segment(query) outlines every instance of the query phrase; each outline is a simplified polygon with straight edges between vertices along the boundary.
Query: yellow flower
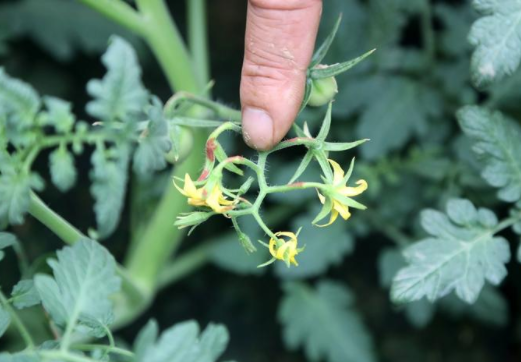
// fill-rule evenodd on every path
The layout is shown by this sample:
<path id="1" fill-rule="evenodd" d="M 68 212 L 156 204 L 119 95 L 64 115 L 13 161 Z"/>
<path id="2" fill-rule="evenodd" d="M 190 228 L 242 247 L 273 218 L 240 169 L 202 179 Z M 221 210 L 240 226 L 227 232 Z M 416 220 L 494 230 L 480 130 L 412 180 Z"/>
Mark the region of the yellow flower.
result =
<path id="1" fill-rule="evenodd" d="M 298 243 L 297 239 L 299 231 L 297 234 L 290 232 L 278 232 L 274 234 L 276 238 L 271 238 L 268 245 L 262 242 L 261 243 L 268 247 L 272 258 L 267 262 L 258 267 L 263 267 L 268 265 L 272 263 L 276 260 L 280 260 L 285 261 L 289 268 L 290 264 L 297 266 L 299 266 L 295 258 L 298 254 L 304 250 L 304 248 L 298 248 Z M 285 241 L 283 238 L 279 238 L 280 236 L 288 238 Z"/>
<path id="2" fill-rule="evenodd" d="M 185 174 L 184 188 L 182 189 L 174 183 L 179 192 L 188 198 L 188 204 L 195 206 L 206 206 L 211 208 L 215 213 L 223 213 L 232 209 L 233 209 L 235 202 L 227 199 L 223 194 L 218 184 L 214 186 L 209 194 L 204 187 L 197 189 L 189 175 L 190 174 Z"/>
<path id="3" fill-rule="evenodd" d="M 359 195 L 369 188 L 366 180 L 358 180 L 356 183 L 356 187 L 345 186 L 351 174 L 352 170 L 353 164 L 351 166 L 346 177 L 343 170 L 338 163 L 330 159 L 327 159 L 333 168 L 333 191 L 327 195 L 331 202 L 330 209 L 331 216 L 329 222 L 326 224 L 317 226 L 322 227 L 329 226 L 337 219 L 339 214 L 346 221 L 351 215 L 349 210 L 349 206 L 360 208 L 365 208 L 364 206 L 350 199 L 351 197 Z M 327 198 L 319 193 L 317 194 L 322 204 L 326 205 Z"/>

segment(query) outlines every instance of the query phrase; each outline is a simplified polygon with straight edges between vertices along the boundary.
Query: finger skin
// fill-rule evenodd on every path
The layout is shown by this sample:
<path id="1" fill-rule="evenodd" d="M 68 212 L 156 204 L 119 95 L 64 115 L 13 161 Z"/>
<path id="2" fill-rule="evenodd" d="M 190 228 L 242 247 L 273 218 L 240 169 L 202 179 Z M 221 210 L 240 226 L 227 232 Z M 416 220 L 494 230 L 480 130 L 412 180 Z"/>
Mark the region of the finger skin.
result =
<path id="1" fill-rule="evenodd" d="M 258 150 L 268 150 L 278 143 L 287 133 L 296 117 L 303 98 L 306 78 L 306 71 L 312 57 L 322 9 L 322 0 L 249 0 L 245 42 L 245 51 L 240 90 L 243 119 L 243 135 L 247 144 Z"/>

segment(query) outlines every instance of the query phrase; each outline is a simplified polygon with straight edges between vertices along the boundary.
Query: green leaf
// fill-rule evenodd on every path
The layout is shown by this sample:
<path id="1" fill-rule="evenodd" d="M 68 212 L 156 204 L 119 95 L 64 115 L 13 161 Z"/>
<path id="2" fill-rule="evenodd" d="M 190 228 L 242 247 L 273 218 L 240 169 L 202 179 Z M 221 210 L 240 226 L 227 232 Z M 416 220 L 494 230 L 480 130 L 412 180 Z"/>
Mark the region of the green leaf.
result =
<path id="1" fill-rule="evenodd" d="M 5 173 L 0 176 L 0 200 L 3 200 L 0 204 L 0 222 L 4 221 L 13 224 L 19 224 L 23 223 L 25 214 L 28 210 L 30 202 L 30 195 L 31 189 L 39 190 L 43 189 L 43 182 L 37 174 L 28 174 L 24 172 L 18 174 L 14 173 Z"/>
<path id="2" fill-rule="evenodd" d="M 90 174 L 92 182 L 91 189 L 91 193 L 96 201 L 94 207 L 99 235 L 103 238 L 109 236 L 115 229 L 118 225 L 124 202 L 124 198 L 126 190 L 128 162 L 129 158 L 128 151 L 124 145 L 123 147 L 106 150 L 99 148 L 92 154 L 91 161 L 93 165 L 93 169 Z"/>
<path id="3" fill-rule="evenodd" d="M 136 54 L 131 45 L 121 38 L 117 37 L 113 37 L 110 42 L 110 46 L 106 52 L 102 57 L 102 61 L 108 70 L 105 76 L 102 80 L 91 80 L 87 85 L 88 93 L 96 99 L 87 104 L 87 112 L 92 116 L 105 121 L 111 121 L 116 120 L 125 121 L 132 113 L 141 112 L 148 102 L 148 93 L 141 81 L 141 71 Z"/>
<path id="4" fill-rule="evenodd" d="M 147 128 L 142 134 L 139 140 L 139 144 L 134 155 L 134 163 L 133 167 L 135 172 L 143 176 L 149 175 L 155 171 L 165 168 L 166 164 L 165 154 L 169 152 L 172 146 L 169 135 L 169 128 L 167 122 L 163 117 L 161 104 L 158 101 L 150 108 L 148 114 L 149 122 Z"/>
<path id="5" fill-rule="evenodd" d="M 18 242 L 16 236 L 13 234 L 5 232 L 0 232 L 0 250 L 10 247 L 14 245 Z"/>
<path id="6" fill-rule="evenodd" d="M 521 199 L 521 142 L 521 127 L 512 120 L 506 117 L 499 112 L 492 112 L 484 108 L 473 106 L 467 106 L 460 110 L 457 115 L 462 131 L 474 142 L 473 151 L 484 161 L 485 165 L 481 175 L 492 186 L 499 188 L 498 197 L 502 200 L 509 202 L 515 202 Z"/>
<path id="7" fill-rule="evenodd" d="M 286 347 L 293 351 L 303 346 L 307 357 L 310 361 L 345 362 L 367 362 L 376 361 L 372 340 L 358 313 L 352 308 L 353 302 L 353 297 L 350 291 L 343 285 L 330 281 L 321 281 L 315 290 L 302 283 L 289 283 L 284 286 L 285 295 L 279 307 L 278 317 L 283 326 L 283 337 Z"/>
<path id="8" fill-rule="evenodd" d="M 188 322 L 179 323 L 163 332 L 157 341 L 157 325 L 153 322 L 148 324 L 138 336 L 135 347 L 136 358 L 136 362 L 215 362 L 224 351 L 228 343 L 229 337 L 226 328 L 220 325 L 210 324 L 199 336 L 199 325 L 194 321 L 186 321 Z"/>
<path id="9" fill-rule="evenodd" d="M 518 67 L 521 59 L 521 2 L 518 0 L 474 0 L 473 5 L 483 16 L 474 23 L 469 34 L 469 41 L 475 48 L 472 58 L 471 67 L 471 76 L 474 83 L 477 86 L 487 85 L 494 81 L 499 80 L 514 73 Z"/>
<path id="10" fill-rule="evenodd" d="M 446 55 L 453 57 L 468 57 L 468 53 L 471 47 L 467 40 L 467 36 L 469 32 L 471 25 L 476 18 L 475 13 L 470 7 L 465 4 L 458 6 L 452 6 L 441 3 L 434 6 L 434 11 L 444 26 L 439 36 L 440 48 Z M 468 78 L 468 72 L 464 73 Z"/>
<path id="11" fill-rule="evenodd" d="M 35 285 L 41 297 L 43 305 L 55 323 L 62 328 L 68 327 L 73 328 L 82 320 L 96 320 L 102 324 L 113 319 L 112 301 L 108 298 L 120 290 L 120 279 L 116 274 L 116 263 L 111 254 L 100 244 L 90 239 L 83 239 L 71 247 L 66 247 L 56 253 L 58 260 L 50 259 L 48 263 L 54 272 L 54 278 L 46 275 L 36 275 L 35 280 Z"/>
<path id="12" fill-rule="evenodd" d="M 493 212 L 485 208 L 476 209 L 470 201 L 461 199 L 452 199 L 447 204 L 447 215 L 434 210 L 424 210 L 421 215 L 422 228 L 431 236 L 407 248 L 404 253 L 409 265 L 405 268 L 401 269 L 394 279 L 391 292 L 392 299 L 396 302 L 410 302 L 426 297 L 432 302 L 455 290 L 459 298 L 469 303 L 474 303 L 487 280 L 494 285 L 498 285 L 507 274 L 505 263 L 510 260 L 510 250 L 507 241 L 501 237 L 494 236 L 494 229 L 497 224 L 497 218 Z"/>
<path id="13" fill-rule="evenodd" d="M 40 100 L 38 95 L 34 89 L 29 85 L 19 80 L 9 77 L 0 66 L 0 121 L 5 122 L 6 133 L 10 141 L 16 144 L 28 144 L 32 139 L 27 134 L 27 129 L 33 125 L 35 120 L 36 115 L 40 107 Z"/>
<path id="14" fill-rule="evenodd" d="M 0 307 L 0 339 L 6 331 L 10 324 L 11 320 L 10 314 L 1 306 Z"/>
<path id="15" fill-rule="evenodd" d="M 72 129 L 75 122 L 75 117 L 71 110 L 72 106 L 70 103 L 55 97 L 45 97 L 44 102 L 48 112 L 43 112 L 41 116 L 44 124 L 54 126 L 54 127 L 58 133 L 69 133 Z"/>
<path id="16" fill-rule="evenodd" d="M 59 147 L 54 151 L 50 154 L 49 158 L 50 166 L 50 172 L 52 181 L 60 191 L 65 192 L 69 190 L 76 183 L 77 175 L 76 169 L 74 163 L 74 158 L 71 154 L 66 147 Z"/>
<path id="17" fill-rule="evenodd" d="M 388 288 L 391 286 L 393 279 L 399 271 L 402 268 L 406 266 L 406 261 L 399 249 L 395 248 L 386 248 L 379 254 L 378 264 L 380 283 L 383 287 Z M 407 304 L 403 307 L 403 311 L 409 322 L 416 328 L 421 329 L 428 325 L 434 316 L 436 309 L 435 305 L 424 299 Z"/>
<path id="18" fill-rule="evenodd" d="M 20 280 L 14 287 L 11 293 L 11 299 L 14 306 L 18 309 L 23 309 L 31 307 L 37 305 L 42 301 L 39 294 L 35 287 L 33 280 Z"/>
<path id="19" fill-rule="evenodd" d="M 367 84 L 368 98 L 359 102 L 367 107 L 361 115 L 356 131 L 359 138 L 368 138 L 372 141 L 360 150 L 362 155 L 369 159 L 374 160 L 402 147 L 415 136 L 424 136 L 428 133 L 430 120 L 440 115 L 442 107 L 439 95 L 432 89 L 404 77 L 395 76 L 391 77 L 381 78 L 381 82 L 374 82 L 369 79 Z M 392 92 L 386 91 L 392 88 Z"/>
<path id="20" fill-rule="evenodd" d="M 80 51 L 92 54 L 96 54 L 103 51 L 106 46 L 107 40 L 112 34 L 132 35 L 114 22 L 102 16 L 98 12 L 79 2 L 58 0 L 22 0 L 5 4 L 0 9 L 0 24 L 4 25 L 17 37 L 29 37 L 36 43 L 60 61 L 67 61 L 72 60 L 74 55 Z"/>
<path id="21" fill-rule="evenodd" d="M 318 276 L 326 272 L 330 267 L 339 265 L 347 255 L 351 254 L 354 248 L 354 241 L 352 236 L 346 229 L 346 224 L 339 220 L 333 224 L 325 228 L 320 228 L 312 225 L 312 221 L 321 208 L 317 207 L 304 215 L 294 219 L 291 224 L 291 230 L 297 230 L 302 227 L 298 240 L 299 247 L 305 247 L 304 251 L 298 255 L 297 259 L 299 266 L 295 268 L 287 268 L 284 263 L 277 263 L 275 267 L 276 274 L 283 279 L 300 279 Z"/>

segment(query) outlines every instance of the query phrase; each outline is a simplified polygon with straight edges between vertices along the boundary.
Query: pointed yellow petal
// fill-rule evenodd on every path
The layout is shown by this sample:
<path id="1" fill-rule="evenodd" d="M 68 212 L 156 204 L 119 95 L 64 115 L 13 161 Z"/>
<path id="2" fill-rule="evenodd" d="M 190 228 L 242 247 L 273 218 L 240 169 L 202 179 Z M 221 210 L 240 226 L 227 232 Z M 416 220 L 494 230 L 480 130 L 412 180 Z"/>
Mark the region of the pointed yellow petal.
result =
<path id="1" fill-rule="evenodd" d="M 319 199 L 322 204 L 324 204 L 326 199 L 323 195 L 320 194 L 320 191 L 319 193 L 317 189 L 317 192 Z"/>
<path id="2" fill-rule="evenodd" d="M 331 225 L 337 218 L 339 213 L 334 209 L 332 209 L 330 219 L 328 223 L 320 225 L 317 224 L 316 226 L 321 227 L 326 227 Z"/>
<path id="3" fill-rule="evenodd" d="M 347 220 L 352 215 L 350 214 L 348 206 L 342 204 L 336 201 L 334 201 L 334 210 L 336 210 L 344 220 Z"/>
<path id="4" fill-rule="evenodd" d="M 340 165 L 336 162 L 330 159 L 328 159 L 329 163 L 332 165 L 333 169 L 333 183 L 334 185 L 338 185 L 341 184 L 342 181 L 344 176 L 344 172 Z"/>
<path id="5" fill-rule="evenodd" d="M 185 176 L 185 180 L 184 189 L 188 196 L 194 197 L 198 197 L 199 196 L 197 191 L 198 191 L 195 185 L 191 179 L 188 173 L 186 173 Z"/>
<path id="6" fill-rule="evenodd" d="M 340 194 L 347 197 L 351 197 L 359 195 L 365 191 L 366 189 L 367 191 L 368 186 L 367 182 L 364 180 L 360 180 L 355 183 L 360 186 L 354 187 L 344 187 L 339 190 L 338 190 Z"/>
<path id="7" fill-rule="evenodd" d="M 286 252 L 290 246 L 288 243 L 286 243 L 280 247 L 277 251 L 276 258 L 280 260 L 284 260 L 284 257 Z"/>
<path id="8" fill-rule="evenodd" d="M 190 196 L 182 189 L 176 184 L 175 179 L 174 181 L 174 185 L 179 192 L 186 197 Z"/>

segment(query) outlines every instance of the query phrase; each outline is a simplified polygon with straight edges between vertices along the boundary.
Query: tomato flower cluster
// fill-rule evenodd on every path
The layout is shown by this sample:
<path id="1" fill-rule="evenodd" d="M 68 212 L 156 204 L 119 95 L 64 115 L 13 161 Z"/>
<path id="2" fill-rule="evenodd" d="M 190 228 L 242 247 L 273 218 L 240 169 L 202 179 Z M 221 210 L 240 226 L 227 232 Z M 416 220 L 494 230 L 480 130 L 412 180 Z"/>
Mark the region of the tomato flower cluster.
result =
<path id="1" fill-rule="evenodd" d="M 340 17 L 332 32 L 315 53 L 308 68 L 305 91 L 302 109 L 307 106 L 320 106 L 330 103 L 318 135 L 312 136 L 306 124 L 302 128 L 295 124 L 293 128 L 296 137 L 283 141 L 271 151 L 260 152 L 256 162 L 240 156 L 228 157 L 218 140 L 219 136 L 226 131 L 241 133 L 241 128 L 237 123 L 229 122 L 221 124 L 209 137 L 206 144 L 206 159 L 204 168 L 197 181 L 193 181 L 189 174 L 185 175 L 183 187 L 174 185 L 187 199 L 188 204 L 200 208 L 200 210 L 178 216 L 175 224 L 180 228 L 190 227 L 193 229 L 214 215 L 221 214 L 231 220 L 241 242 L 247 252 L 255 252 L 256 248 L 248 236 L 240 228 L 237 219 L 251 214 L 269 238 L 269 242 L 258 241 L 261 245 L 267 248 L 273 258 L 258 267 L 269 265 L 279 259 L 288 265 L 298 265 L 296 258 L 305 248 L 297 246 L 299 232 L 281 231 L 273 232 L 260 217 L 260 209 L 266 196 L 275 193 L 281 193 L 313 188 L 317 190 L 318 200 L 323 206 L 312 224 L 324 228 L 334 223 L 340 215 L 345 221 L 351 217 L 350 208 L 365 210 L 364 205 L 352 199 L 365 191 L 368 187 L 366 180 L 357 180 L 354 186 L 347 186 L 354 167 L 354 158 L 347 172 L 335 161 L 328 156 L 332 152 L 346 151 L 364 143 L 367 139 L 346 143 L 338 143 L 325 141 L 330 130 L 332 101 L 337 92 L 337 84 L 334 77 L 348 70 L 372 54 L 374 50 L 368 52 L 357 58 L 346 62 L 329 65 L 321 64 L 332 43 L 340 24 Z M 295 146 L 305 147 L 307 151 L 293 177 L 284 185 L 270 185 L 265 174 L 266 164 L 268 156 L 276 152 Z M 233 111 L 224 106 L 192 95 L 180 94 L 172 98 L 165 108 L 172 110 L 184 99 L 200 106 L 206 107 L 217 115 L 238 115 Z M 244 173 L 241 167 L 251 169 L 256 177 L 247 179 L 238 190 L 229 189 L 223 185 L 223 175 L 224 169 L 243 177 Z M 313 160 L 317 161 L 323 172 L 322 183 L 297 181 Z M 249 201 L 246 194 L 255 180 L 259 190 L 254 200 Z M 324 224 L 317 224 L 329 215 L 329 221 Z M 238 116 L 235 120 L 240 122 L 240 111 Z"/>
<path id="2" fill-rule="evenodd" d="M 260 240 L 259 244 L 267 248 L 272 258 L 258 267 L 266 266 L 278 260 L 285 262 L 287 266 L 298 265 L 296 258 L 299 253 L 303 252 L 305 247 L 298 247 L 298 232 L 280 231 L 273 232 L 260 217 L 260 209 L 265 198 L 268 194 L 289 192 L 313 188 L 317 190 L 318 200 L 324 206 L 313 222 L 316 226 L 323 227 L 333 224 L 339 215 L 346 221 L 351 215 L 350 208 L 365 209 L 364 205 L 352 199 L 364 192 L 368 186 L 366 180 L 359 180 L 352 186 L 348 186 L 354 167 L 354 159 L 346 173 L 336 161 L 328 157 L 329 153 L 349 150 L 368 140 L 363 140 L 347 143 L 335 143 L 326 141 L 331 122 L 331 104 L 318 135 L 314 138 L 310 133 L 306 124 L 302 130 L 298 125 L 293 126 L 297 137 L 283 141 L 271 151 L 260 152 L 256 162 L 241 156 L 228 157 L 218 140 L 219 136 L 226 131 L 241 132 L 241 128 L 236 124 L 229 122 L 223 124 L 212 133 L 207 140 L 205 167 L 196 182 L 186 173 L 182 187 L 174 180 L 175 187 L 187 198 L 187 203 L 198 208 L 197 211 L 179 216 L 175 224 L 180 228 L 187 227 L 194 228 L 211 217 L 219 214 L 231 219 L 245 249 L 250 252 L 257 250 L 247 235 L 241 231 L 237 218 L 251 214 L 269 238 L 268 244 Z M 270 185 L 265 174 L 266 164 L 268 156 L 276 152 L 295 146 L 306 147 L 307 153 L 290 181 L 283 185 Z M 257 177 L 247 179 L 239 189 L 229 189 L 223 183 L 223 174 L 225 170 L 244 176 L 242 168 L 250 168 Z M 323 172 L 323 182 L 313 182 L 297 181 L 313 159 L 317 161 Z M 255 180 L 259 189 L 254 200 L 248 200 L 248 190 Z M 317 224 L 322 220 L 330 215 L 329 221 L 325 224 Z"/>

